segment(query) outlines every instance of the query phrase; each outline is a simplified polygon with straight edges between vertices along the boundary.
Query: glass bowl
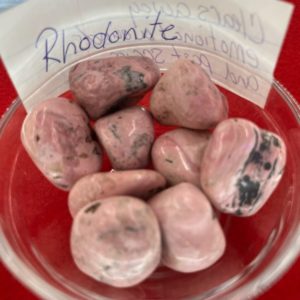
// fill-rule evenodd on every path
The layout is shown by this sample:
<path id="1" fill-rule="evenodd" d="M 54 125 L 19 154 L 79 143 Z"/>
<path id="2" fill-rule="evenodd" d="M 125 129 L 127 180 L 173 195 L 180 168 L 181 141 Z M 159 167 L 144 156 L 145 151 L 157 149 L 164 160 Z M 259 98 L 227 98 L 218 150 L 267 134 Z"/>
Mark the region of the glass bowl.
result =
<path id="1" fill-rule="evenodd" d="M 274 80 L 265 108 L 260 108 L 252 103 L 222 88 L 229 100 L 230 117 L 243 117 L 251 120 L 261 127 L 272 131 L 283 137 L 288 149 L 287 167 L 280 183 L 265 206 L 254 217 L 244 218 L 218 214 L 227 239 L 227 247 L 224 256 L 213 266 L 203 271 L 190 274 L 181 274 L 161 266 L 148 280 L 134 287 L 125 289 L 116 289 L 95 281 L 79 271 L 70 256 L 69 236 L 72 220 L 67 207 L 67 193 L 54 188 L 36 168 L 26 153 L 20 141 L 20 129 L 26 113 L 19 99 L 14 101 L 1 119 L 0 126 L 0 254 L 4 263 L 21 282 L 43 299 L 136 299 L 246 299 L 254 298 L 267 288 L 283 274 L 296 258 L 300 250 L 300 110 L 296 101 L 280 83 Z M 156 123 L 155 128 L 157 136 L 168 129 Z M 140 104 L 148 107 L 148 93 Z"/>

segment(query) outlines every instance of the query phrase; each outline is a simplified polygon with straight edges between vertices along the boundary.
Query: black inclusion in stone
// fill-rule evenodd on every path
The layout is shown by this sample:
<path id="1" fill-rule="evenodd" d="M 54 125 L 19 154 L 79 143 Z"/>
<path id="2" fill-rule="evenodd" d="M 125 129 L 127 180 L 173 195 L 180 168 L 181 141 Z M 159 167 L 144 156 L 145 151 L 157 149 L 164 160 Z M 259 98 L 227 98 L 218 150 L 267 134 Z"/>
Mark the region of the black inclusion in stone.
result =
<path id="1" fill-rule="evenodd" d="M 135 233 L 139 231 L 139 229 L 133 226 L 127 225 L 126 227 L 125 225 L 125 229 L 128 233 L 129 232 Z"/>
<path id="2" fill-rule="evenodd" d="M 272 166 L 270 162 L 266 162 L 264 165 L 264 169 L 266 170 L 270 170 Z"/>
<path id="3" fill-rule="evenodd" d="M 98 208 L 101 204 L 102 203 L 97 202 L 99 203 L 96 203 L 88 207 L 84 212 L 87 213 L 95 213 Z"/>
<path id="4" fill-rule="evenodd" d="M 134 155 L 135 157 L 138 153 L 138 151 L 140 148 L 148 145 L 150 141 L 150 138 L 148 134 L 146 133 L 140 134 L 142 135 L 137 136 L 133 143 L 131 147 L 133 157 Z"/>
<path id="5" fill-rule="evenodd" d="M 254 128 L 255 139 L 255 143 L 247 159 L 244 164 L 242 171 L 243 173 L 247 167 L 250 163 L 253 163 L 253 160 L 257 160 L 260 159 L 259 155 L 256 153 L 260 153 L 257 150 L 258 145 L 259 133 Z"/>
<path id="6" fill-rule="evenodd" d="M 263 132 L 262 134 L 261 132 L 262 141 L 259 148 L 260 151 L 265 151 L 270 150 L 271 143 L 271 139 L 269 135 L 268 134 Z"/>
<path id="7" fill-rule="evenodd" d="M 118 129 L 116 124 L 111 124 L 108 128 L 116 139 L 120 140 L 121 138 L 118 132 Z"/>
<path id="8" fill-rule="evenodd" d="M 131 70 L 131 67 L 129 66 L 125 66 L 118 72 L 123 80 L 124 80 L 127 93 L 128 92 L 134 92 L 142 90 L 147 88 L 147 84 L 144 81 L 144 74 L 136 71 Z"/>
<path id="9" fill-rule="evenodd" d="M 274 162 L 274 163 L 269 174 L 267 179 L 270 179 L 275 173 L 278 160 L 278 157 Z"/>
<path id="10" fill-rule="evenodd" d="M 107 271 L 111 269 L 111 266 L 107 265 L 106 265 L 102 268 L 106 271 Z"/>
<path id="11" fill-rule="evenodd" d="M 239 196 L 240 206 L 250 206 L 254 205 L 257 200 L 257 198 L 259 194 L 260 183 L 257 181 L 252 181 L 248 175 L 244 175 L 242 179 L 239 179 L 237 184 L 239 191 Z"/>
<path id="12" fill-rule="evenodd" d="M 263 159 L 262 155 L 259 151 L 256 151 L 252 152 L 250 157 L 249 162 L 255 163 L 256 164 L 260 164 L 262 163 L 262 159 Z"/>
<path id="13" fill-rule="evenodd" d="M 280 147 L 278 148 L 282 147 L 280 145 L 279 139 L 277 137 L 273 136 L 272 137 L 273 145 L 276 147 Z"/>
<path id="14" fill-rule="evenodd" d="M 237 209 L 235 213 L 236 216 L 241 216 L 242 215 L 242 211 L 239 209 Z"/>

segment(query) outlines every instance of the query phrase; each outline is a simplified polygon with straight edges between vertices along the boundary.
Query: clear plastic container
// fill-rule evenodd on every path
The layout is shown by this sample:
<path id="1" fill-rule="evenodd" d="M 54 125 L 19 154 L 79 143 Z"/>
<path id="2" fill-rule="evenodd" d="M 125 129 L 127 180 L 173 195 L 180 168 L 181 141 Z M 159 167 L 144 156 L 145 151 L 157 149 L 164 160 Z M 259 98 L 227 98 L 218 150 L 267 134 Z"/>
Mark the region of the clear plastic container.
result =
<path id="1" fill-rule="evenodd" d="M 243 117 L 251 120 L 261 127 L 274 132 L 283 137 L 288 149 L 287 167 L 280 183 L 265 206 L 254 217 L 242 218 L 220 214 L 219 217 L 227 238 L 227 247 L 224 256 L 213 266 L 203 271 L 190 274 L 183 274 L 161 267 L 146 281 L 135 287 L 124 289 L 118 289 L 99 283 L 80 272 L 75 265 L 70 254 L 69 237 L 72 220 L 67 207 L 67 193 L 54 188 L 34 166 L 20 142 L 20 129 L 26 114 L 19 98 L 12 104 L 0 121 L 0 255 L 4 263 L 16 277 L 34 292 L 43 298 L 56 300 L 63 299 L 124 299 L 128 300 L 145 299 L 247 299 L 255 297 L 277 280 L 296 258 L 300 249 L 300 106 L 278 81 L 274 81 L 265 108 L 263 109 L 227 90 L 222 89 L 229 99 L 230 117 Z M 162 49 L 168 49 L 171 56 L 173 49 L 171 43 L 161 44 L 151 41 L 151 49 L 157 50 L 143 53 L 154 55 L 154 59 L 158 59 L 157 53 Z M 182 48 L 189 58 L 200 56 L 206 52 L 186 43 Z M 111 50 L 120 55 L 130 49 L 139 50 L 140 44 L 136 46 L 133 42 Z M 220 60 L 226 59 L 210 52 L 205 54 Z M 62 73 L 53 74 L 53 85 Z M 109 54 L 110 50 L 99 53 L 105 55 Z M 165 128 L 157 126 L 156 130 L 161 131 Z M 68 65 L 62 72 L 68 72 Z M 162 71 L 167 67 L 161 64 Z M 228 65 L 232 66 L 232 61 L 228 61 Z M 269 80 L 261 78 L 265 83 Z"/>
<path id="2" fill-rule="evenodd" d="M 39 295 L 47 299 L 207 299 L 246 299 L 256 296 L 274 282 L 290 265 L 295 259 L 300 249 L 300 156 L 300 133 L 299 128 L 300 110 L 296 102 L 278 82 L 274 82 L 267 104 L 264 110 L 227 91 L 230 107 L 230 116 L 249 118 L 262 127 L 273 131 L 283 136 L 288 148 L 288 158 L 286 170 L 281 182 L 267 203 L 259 213 L 249 218 L 242 218 L 220 215 L 220 219 L 226 234 L 228 244 L 226 252 L 222 259 L 207 270 L 187 275 L 174 272 L 166 268 L 161 267 L 145 282 L 135 287 L 126 289 L 116 289 L 97 282 L 81 273 L 72 260 L 69 247 L 69 235 L 71 220 L 67 206 L 67 193 L 58 190 L 49 184 L 32 163 L 20 142 L 20 128 L 26 112 L 18 99 L 14 102 L 1 120 L 0 129 L 0 151 L 2 158 L 0 162 L 0 189 L 1 193 L 0 210 L 0 253 L 4 263 L 23 283 Z"/>

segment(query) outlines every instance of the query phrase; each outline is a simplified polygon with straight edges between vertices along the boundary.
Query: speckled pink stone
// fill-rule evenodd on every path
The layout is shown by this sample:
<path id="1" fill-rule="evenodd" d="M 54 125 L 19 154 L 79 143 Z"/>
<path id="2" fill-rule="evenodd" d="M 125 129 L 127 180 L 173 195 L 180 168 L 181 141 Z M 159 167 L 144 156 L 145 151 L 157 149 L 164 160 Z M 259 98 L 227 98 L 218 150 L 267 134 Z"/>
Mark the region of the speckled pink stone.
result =
<path id="1" fill-rule="evenodd" d="M 153 115 L 161 124 L 170 125 L 174 125 L 194 129 L 209 129 L 228 117 L 228 104 L 226 98 L 218 89 L 205 72 L 200 66 L 189 60 L 185 59 L 178 59 L 166 72 L 160 79 L 154 88 L 151 96 L 150 109 Z"/>
<path id="2" fill-rule="evenodd" d="M 85 61 L 78 63 L 75 67 L 71 69 L 69 76 L 70 88 L 73 93 L 75 100 L 84 108 L 91 118 L 96 119 L 107 113 L 110 109 L 116 105 L 127 101 L 126 97 L 133 97 L 148 90 L 154 86 L 160 77 L 160 72 L 158 68 L 152 60 L 146 57 L 133 56 L 127 57 L 118 57 L 90 60 Z"/>
<path id="3" fill-rule="evenodd" d="M 216 208 L 223 212 L 233 214 L 240 216 L 250 216 L 258 212 L 266 202 L 278 184 L 283 174 L 286 161 L 286 148 L 282 139 L 276 134 L 260 129 L 253 123 L 244 119 L 229 119 L 219 124 L 213 133 L 203 156 L 201 176 L 201 184 L 203 189 L 208 196 Z"/>
<path id="4" fill-rule="evenodd" d="M 95 130 L 100 142 L 106 151 L 110 159 L 113 169 L 120 170 L 141 169 L 147 166 L 149 162 L 151 146 L 154 140 L 154 131 L 152 117 L 146 110 L 140 107 L 132 107 L 117 112 L 100 119 L 95 123 Z"/>
<path id="5" fill-rule="evenodd" d="M 158 222 L 151 208 L 144 202 L 136 198 L 123 196 L 116 196 L 91 203 L 84 207 L 76 216 L 73 223 L 71 234 L 71 252 L 76 264 L 81 271 L 93 278 L 104 283 L 117 287 L 127 287 L 135 285 L 141 282 L 145 279 L 155 270 L 159 263 L 161 258 L 161 236 Z"/>
<path id="6" fill-rule="evenodd" d="M 99 171 L 102 163 L 102 155 L 98 143 L 92 139 L 87 117 L 83 110 L 76 104 L 64 98 L 53 98 L 44 101 L 37 105 L 26 117 L 23 123 L 21 133 L 21 139 L 24 147 L 33 161 L 43 174 L 57 187 L 64 190 L 69 190 L 77 180 L 86 175 Z"/>

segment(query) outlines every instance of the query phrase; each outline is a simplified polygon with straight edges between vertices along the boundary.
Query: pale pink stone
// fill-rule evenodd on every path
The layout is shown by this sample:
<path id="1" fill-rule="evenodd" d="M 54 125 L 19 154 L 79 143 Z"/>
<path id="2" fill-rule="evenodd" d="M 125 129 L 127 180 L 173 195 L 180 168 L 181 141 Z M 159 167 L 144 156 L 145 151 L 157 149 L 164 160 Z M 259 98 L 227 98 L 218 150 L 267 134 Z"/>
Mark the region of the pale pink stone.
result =
<path id="1" fill-rule="evenodd" d="M 169 184 L 174 185 L 183 182 L 189 182 L 200 187 L 200 181 L 199 177 L 201 166 L 202 157 L 210 136 L 210 132 L 204 131 L 200 132 L 186 129 L 176 129 L 160 136 L 155 142 L 152 148 L 152 161 L 154 168 L 162 174 L 167 180 Z"/>
<path id="2" fill-rule="evenodd" d="M 79 269 L 90 277 L 107 284 L 117 287 L 127 287 L 135 285 L 141 282 L 149 276 L 156 268 L 160 262 L 161 254 L 161 236 L 158 222 L 153 212 L 149 206 L 142 201 L 136 198 L 123 196 L 118 196 L 92 202 L 81 209 L 74 219 L 71 234 L 71 252 L 75 262 Z"/>
<path id="3" fill-rule="evenodd" d="M 173 63 L 168 70 L 160 79 L 153 90 L 150 103 L 151 112 L 158 121 L 162 124 L 179 126 L 194 129 L 207 129 L 214 126 L 218 123 L 227 118 L 228 114 L 228 106 L 226 98 L 218 89 L 201 67 L 193 62 L 186 59 L 180 59 Z"/>
<path id="4" fill-rule="evenodd" d="M 165 187 L 166 181 L 164 177 L 157 172 L 150 170 L 132 170 L 130 171 L 118 171 L 102 173 L 97 173 L 86 176 L 77 181 L 69 193 L 68 202 L 70 213 L 74 217 L 79 210 L 85 205 L 94 201 L 113 196 L 122 195 L 134 196 L 138 198 L 147 199 Z"/>
<path id="5" fill-rule="evenodd" d="M 144 92 L 148 90 L 154 86 L 160 77 L 160 72 L 158 68 L 152 60 L 146 57 L 132 56 L 127 57 L 118 57 L 84 61 L 79 63 L 71 70 L 69 75 L 70 87 L 77 102 L 84 108 L 91 118 L 96 119 L 103 115 L 116 105 L 127 101 L 125 97 L 131 97 Z"/>
<path id="6" fill-rule="evenodd" d="M 110 159 L 112 165 L 114 169 L 119 170 L 140 169 L 146 167 L 149 162 L 151 146 L 154 140 L 154 133 L 153 122 L 150 114 L 144 109 L 140 107 L 132 107 L 117 112 L 100 119 L 95 123 L 95 131 L 101 143 L 105 149 Z"/>
<path id="7" fill-rule="evenodd" d="M 247 120 L 241 119 L 229 119 L 219 124 L 213 133 L 204 154 L 202 162 L 201 183 L 203 189 L 210 199 L 216 208 L 223 212 L 233 214 L 240 216 L 250 216 L 256 213 L 266 202 L 278 184 L 282 176 L 286 161 L 286 148 L 282 139 L 275 134 L 258 128 L 255 124 Z"/>
<path id="8" fill-rule="evenodd" d="M 43 174 L 56 186 L 64 190 L 69 190 L 76 181 L 85 175 L 99 171 L 102 163 L 102 156 L 99 145 L 92 139 L 87 117 L 83 110 L 76 104 L 70 102 L 66 99 L 62 98 L 53 98 L 42 102 L 35 107 L 26 117 L 23 123 L 21 133 L 21 139 L 25 149 L 33 161 Z"/>
<path id="9" fill-rule="evenodd" d="M 162 262 L 167 266 L 178 271 L 188 273 L 202 270 L 211 266 L 223 255 L 226 243 L 224 235 L 219 223 L 209 202 L 203 193 L 196 187 L 189 183 L 181 183 L 162 192 L 153 197 L 149 203 L 158 218 L 162 232 L 163 245 Z"/>

